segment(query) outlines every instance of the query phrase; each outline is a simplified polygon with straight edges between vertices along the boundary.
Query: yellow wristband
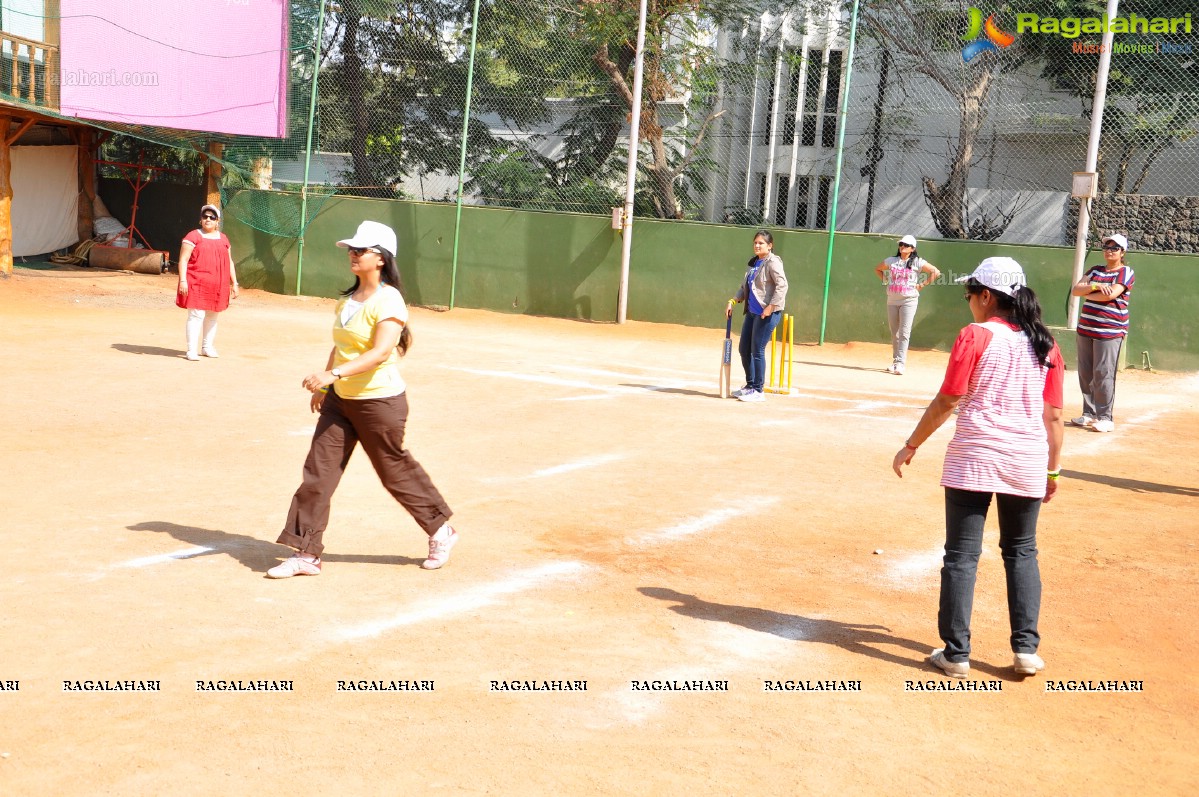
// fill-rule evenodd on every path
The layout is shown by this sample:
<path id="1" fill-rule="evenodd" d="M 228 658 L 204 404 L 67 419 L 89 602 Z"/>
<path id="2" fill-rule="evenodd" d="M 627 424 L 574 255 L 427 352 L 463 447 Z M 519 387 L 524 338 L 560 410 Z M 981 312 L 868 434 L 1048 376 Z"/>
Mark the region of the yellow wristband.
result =
<path id="1" fill-rule="evenodd" d="M 1047 478 L 1050 480 L 1057 480 L 1060 478 L 1061 470 L 1059 467 L 1057 470 L 1049 471 L 1047 473 Z"/>

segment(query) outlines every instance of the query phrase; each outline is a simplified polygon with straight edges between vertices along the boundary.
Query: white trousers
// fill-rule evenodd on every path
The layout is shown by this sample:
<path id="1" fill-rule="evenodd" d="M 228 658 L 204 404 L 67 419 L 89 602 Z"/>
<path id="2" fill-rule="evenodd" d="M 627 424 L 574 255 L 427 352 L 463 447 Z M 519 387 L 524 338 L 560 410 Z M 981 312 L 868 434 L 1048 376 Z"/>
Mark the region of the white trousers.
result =
<path id="1" fill-rule="evenodd" d="M 188 354 L 198 355 L 202 346 L 203 350 L 209 350 L 213 348 L 219 312 L 189 309 L 185 326 Z"/>

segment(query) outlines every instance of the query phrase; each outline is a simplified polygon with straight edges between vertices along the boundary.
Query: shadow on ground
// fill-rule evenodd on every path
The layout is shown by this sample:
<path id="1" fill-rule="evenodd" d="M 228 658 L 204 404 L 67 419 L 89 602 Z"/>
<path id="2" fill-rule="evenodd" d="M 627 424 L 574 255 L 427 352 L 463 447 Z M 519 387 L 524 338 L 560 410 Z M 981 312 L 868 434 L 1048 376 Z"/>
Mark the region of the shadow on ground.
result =
<path id="1" fill-rule="evenodd" d="M 932 674 L 941 673 L 926 660 L 933 647 L 927 644 L 893 635 L 886 626 L 844 622 L 835 620 L 810 618 L 758 608 L 711 602 L 667 588 L 639 587 L 638 591 L 649 597 L 676 603 L 669 609 L 682 615 L 706 621 L 725 622 L 799 642 L 831 644 L 849 652 Z M 1014 681 L 1022 680 L 1010 669 L 998 668 L 988 664 L 971 661 L 971 669 L 993 678 Z M 918 657 L 893 653 L 885 648 L 898 648 L 914 652 Z"/>
<path id="2" fill-rule="evenodd" d="M 165 534 L 193 546 L 210 548 L 212 550 L 179 558 L 190 559 L 218 555 L 231 557 L 253 572 L 264 573 L 285 558 L 290 549 L 272 541 L 217 530 L 186 526 L 160 521 L 150 521 L 127 526 L 132 531 L 146 531 Z M 322 562 L 379 564 L 384 565 L 412 565 L 419 566 L 423 559 L 395 555 L 333 554 L 326 552 L 322 557 Z"/>
<path id="3" fill-rule="evenodd" d="M 1068 479 L 1080 480 L 1143 493 L 1161 493 L 1188 496 L 1199 496 L 1199 488 L 1176 486 L 1100 474 L 1096 474 L 1067 470 L 1062 470 L 1062 476 Z"/>
<path id="4" fill-rule="evenodd" d="M 127 353 L 145 355 L 153 355 L 180 358 L 184 357 L 185 352 L 179 349 L 171 349 L 153 346 L 149 346 L 130 344 L 116 343 L 111 346 L 113 349 Z"/>

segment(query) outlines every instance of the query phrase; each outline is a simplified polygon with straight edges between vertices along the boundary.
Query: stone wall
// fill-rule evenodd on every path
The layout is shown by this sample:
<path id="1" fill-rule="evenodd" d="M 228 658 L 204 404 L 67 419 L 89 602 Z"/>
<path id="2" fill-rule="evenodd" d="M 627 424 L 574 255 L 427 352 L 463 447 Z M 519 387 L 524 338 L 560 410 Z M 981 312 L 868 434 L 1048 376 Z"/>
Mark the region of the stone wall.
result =
<path id="1" fill-rule="evenodd" d="M 1190 254 L 1199 253 L 1199 197 L 1122 194 L 1105 194 L 1097 197 L 1091 204 L 1092 225 L 1102 233 L 1120 232 L 1128 236 L 1131 250 L 1169 252 Z M 1073 244 L 1078 215 L 1078 200 L 1071 200 L 1063 240 L 1066 245 Z"/>

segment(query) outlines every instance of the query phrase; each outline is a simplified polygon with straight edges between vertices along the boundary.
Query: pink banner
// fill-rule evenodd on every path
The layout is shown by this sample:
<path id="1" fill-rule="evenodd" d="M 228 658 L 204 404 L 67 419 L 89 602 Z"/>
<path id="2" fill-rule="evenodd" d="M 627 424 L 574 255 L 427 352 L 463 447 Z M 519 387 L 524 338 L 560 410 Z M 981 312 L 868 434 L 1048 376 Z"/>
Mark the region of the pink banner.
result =
<path id="1" fill-rule="evenodd" d="M 61 0 L 60 113 L 81 118 L 190 130 L 272 137 L 287 135 L 288 6 L 286 0 L 215 0 L 206 4 L 174 0 L 124 0 L 120 3 L 97 3 L 93 0 Z"/>

